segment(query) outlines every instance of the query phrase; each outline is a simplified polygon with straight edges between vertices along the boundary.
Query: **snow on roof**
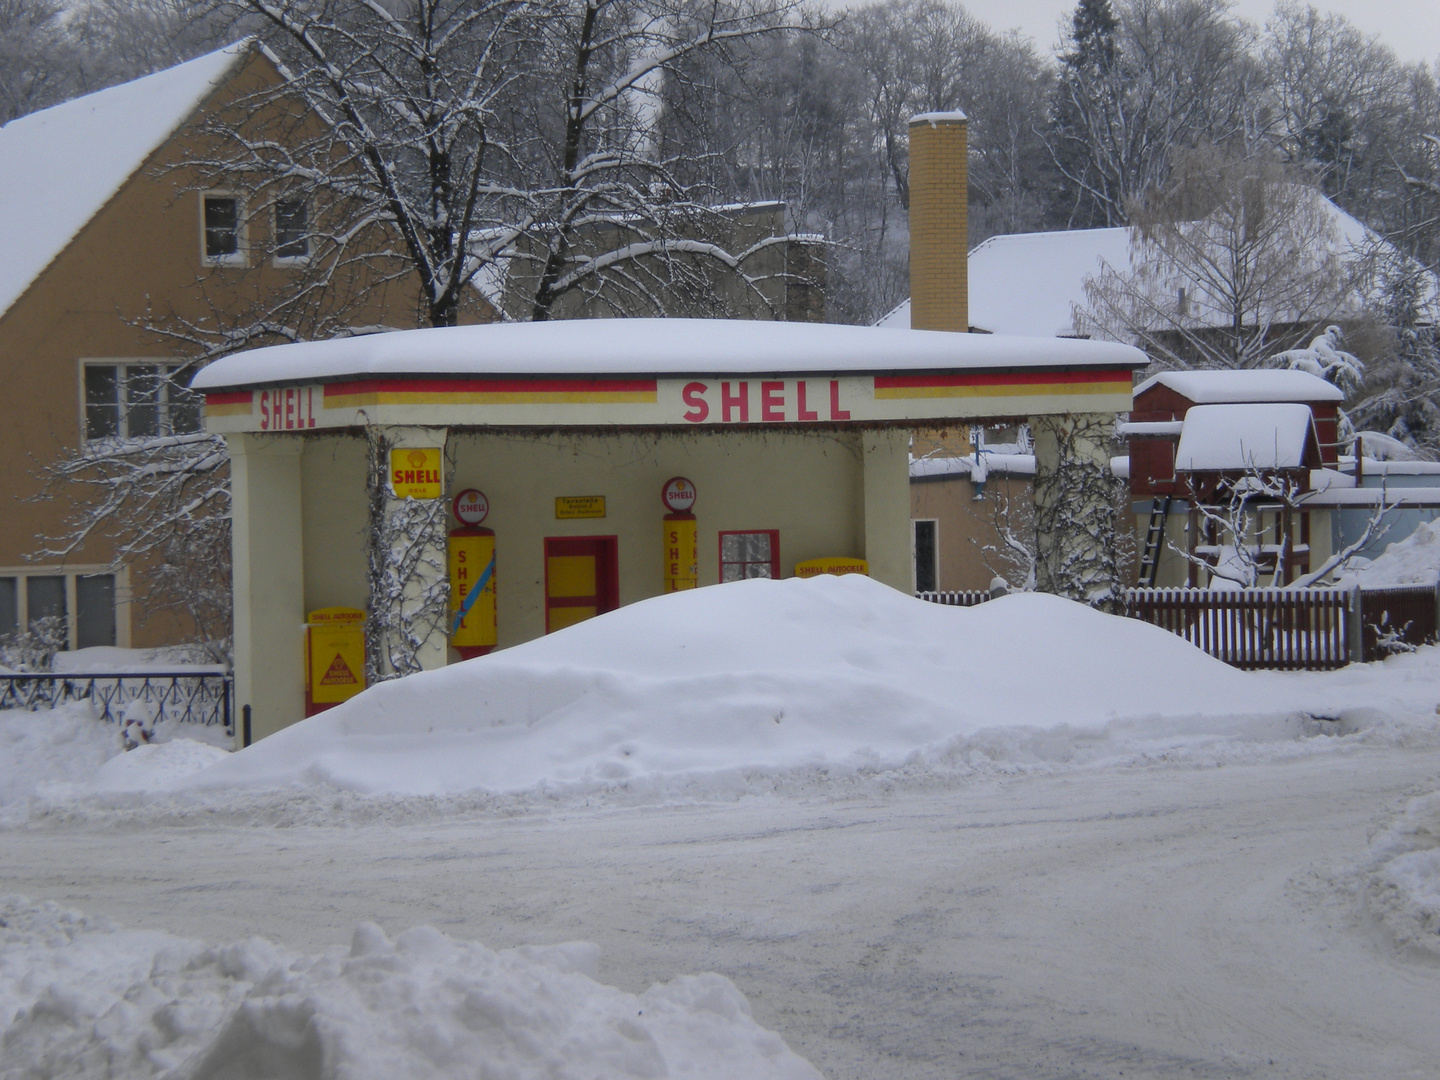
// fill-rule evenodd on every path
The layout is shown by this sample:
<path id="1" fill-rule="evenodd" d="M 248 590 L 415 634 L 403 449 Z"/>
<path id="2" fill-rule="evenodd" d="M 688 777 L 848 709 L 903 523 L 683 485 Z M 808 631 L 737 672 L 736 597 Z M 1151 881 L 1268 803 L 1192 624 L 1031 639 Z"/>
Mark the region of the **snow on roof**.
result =
<path id="1" fill-rule="evenodd" d="M 909 124 L 928 123 L 934 124 L 938 123 L 963 121 L 967 119 L 966 114 L 958 110 L 950 111 L 936 111 L 917 114 L 910 118 Z"/>
<path id="2" fill-rule="evenodd" d="M 1196 404 L 1343 401 L 1344 394 L 1336 386 L 1317 376 L 1306 372 L 1286 369 L 1264 370 L 1206 370 L 1162 372 L 1141 383 L 1134 391 L 1137 398 L 1151 388 L 1158 385 L 1165 386 Z"/>
<path id="3" fill-rule="evenodd" d="M 1070 336 L 1075 333 L 1072 308 L 1085 305 L 1084 278 L 1100 273 L 1102 260 L 1121 270 L 1129 267 L 1129 232 L 1126 227 L 1003 235 L 991 237 L 970 251 L 968 259 L 969 323 L 974 328 L 998 335 Z M 908 299 L 876 323 L 885 329 L 909 329 L 910 307 Z"/>
<path id="4" fill-rule="evenodd" d="M 1307 405 L 1293 403 L 1269 404 L 1223 404 L 1197 405 L 1187 412 L 1177 450 L 1175 467 L 1177 471 L 1194 472 L 1230 471 L 1299 468 L 1303 463 L 1307 437 L 1311 431 L 1312 415 Z"/>
<path id="5" fill-rule="evenodd" d="M 1039 338 L 1010 338 L 931 331 L 898 334 L 867 327 L 768 321 L 680 319 L 592 319 L 435 328 L 267 347 L 225 357 L 202 370 L 191 384 L 201 390 L 382 375 L 460 375 L 485 374 L 570 375 L 579 373 L 670 374 L 778 373 L 1051 367 L 1141 367 L 1148 361 L 1137 349 L 1119 344 Z"/>
<path id="6" fill-rule="evenodd" d="M 249 47 L 241 42 L 167 70 L 16 119 L 0 128 L 0 274 L 0 315 L 6 311 L 119 189 L 234 67 Z"/>

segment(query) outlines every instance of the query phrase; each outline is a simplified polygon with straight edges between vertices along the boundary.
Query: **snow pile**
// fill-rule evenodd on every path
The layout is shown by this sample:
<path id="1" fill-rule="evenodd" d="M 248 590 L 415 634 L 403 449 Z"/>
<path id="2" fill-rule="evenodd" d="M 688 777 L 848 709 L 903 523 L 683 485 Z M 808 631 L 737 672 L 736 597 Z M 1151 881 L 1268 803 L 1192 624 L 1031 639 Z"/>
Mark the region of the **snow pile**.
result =
<path id="1" fill-rule="evenodd" d="M 1402 944 L 1425 950 L 1440 956 L 1440 791 L 1410 801 L 1396 822 L 1371 842 L 1372 869 L 1368 881 L 1368 901 L 1372 910 Z"/>
<path id="2" fill-rule="evenodd" d="M 1440 580 L 1440 521 L 1419 524 L 1411 535 L 1402 540 L 1392 543 L 1373 561 L 1358 559 L 1352 563 L 1358 568 L 1343 577 L 1342 584 L 1373 588 L 1409 586 L 1435 586 Z"/>
<path id="3" fill-rule="evenodd" d="M 1168 632 L 1051 596 L 1023 593 L 966 610 L 921 602 L 862 576 L 739 582 L 655 598 L 487 657 L 374 687 L 342 706 L 299 723 L 188 779 L 183 787 L 257 790 L 332 786 L 368 794 L 424 796 L 636 783 L 666 776 L 752 777 L 787 770 L 890 768 L 981 742 L 1018 752 L 1042 729 L 1045 742 L 1085 743 L 1107 729 L 1136 734 L 1137 723 L 1164 739 L 1295 738 L 1283 725 L 1305 706 L 1291 685 L 1266 682 L 1215 661 Z"/>
<path id="4" fill-rule="evenodd" d="M 495 952 L 478 943 L 454 940 L 427 926 L 410 929 L 391 940 L 374 924 L 358 925 L 350 948 L 312 956 L 294 955 L 259 937 L 218 948 L 157 932 L 128 932 L 56 907 L 13 898 L 0 901 L 0 1056 L 6 1075 L 164 1077 L 176 1080 L 299 1080 L 401 1080 L 671 1077 L 680 1080 L 820 1080 L 816 1070 L 752 1019 L 748 1002 L 732 983 L 718 975 L 683 976 L 636 996 L 596 982 L 599 950 L 584 942 Z"/>
<path id="5" fill-rule="evenodd" d="M 51 802 L 94 792 L 149 791 L 171 786 L 182 777 L 209 766 L 228 755 L 228 751 L 183 737 L 175 730 L 180 725 L 161 725 L 154 743 L 125 754 L 119 726 L 96 718 L 87 703 L 74 702 L 52 709 L 33 712 L 17 710 L 0 711 L 0 822 L 14 819 L 35 798 Z"/>
<path id="6" fill-rule="evenodd" d="M 51 659 L 50 670 L 58 674 L 84 674 L 194 671 L 221 672 L 228 670 L 224 664 L 196 661 L 197 646 L 179 646 L 150 649 L 142 649 L 113 646 L 94 646 L 78 650 L 57 652 Z"/>

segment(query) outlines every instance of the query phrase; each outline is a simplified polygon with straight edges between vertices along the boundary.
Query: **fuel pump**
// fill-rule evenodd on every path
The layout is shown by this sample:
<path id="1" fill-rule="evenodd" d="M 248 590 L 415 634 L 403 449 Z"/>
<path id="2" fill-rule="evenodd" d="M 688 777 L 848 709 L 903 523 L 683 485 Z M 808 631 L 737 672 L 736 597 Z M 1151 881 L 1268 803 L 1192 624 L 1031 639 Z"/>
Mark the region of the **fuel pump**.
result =
<path id="1" fill-rule="evenodd" d="M 450 585 L 450 644 L 467 660 L 491 652 L 498 640 L 496 600 L 496 578 L 495 533 L 479 524 L 488 516 L 488 502 L 481 491 L 468 488 L 455 497 L 452 507 L 454 515 L 460 526 L 450 531 L 448 538 L 448 565 Z"/>

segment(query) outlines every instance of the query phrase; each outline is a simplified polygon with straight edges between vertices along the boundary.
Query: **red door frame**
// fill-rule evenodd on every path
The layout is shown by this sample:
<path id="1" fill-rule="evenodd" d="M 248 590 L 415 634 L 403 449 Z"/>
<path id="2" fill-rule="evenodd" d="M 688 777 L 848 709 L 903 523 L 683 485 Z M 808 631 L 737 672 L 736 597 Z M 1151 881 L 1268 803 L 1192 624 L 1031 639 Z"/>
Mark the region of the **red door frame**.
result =
<path id="1" fill-rule="evenodd" d="M 598 615 L 618 608 L 618 536 L 544 537 L 544 589 L 546 634 L 550 633 L 550 612 L 553 607 L 591 606 L 591 598 L 561 598 L 552 601 L 549 590 L 549 561 L 552 556 L 578 556 L 594 555 L 596 562 L 596 594 L 592 602 Z"/>

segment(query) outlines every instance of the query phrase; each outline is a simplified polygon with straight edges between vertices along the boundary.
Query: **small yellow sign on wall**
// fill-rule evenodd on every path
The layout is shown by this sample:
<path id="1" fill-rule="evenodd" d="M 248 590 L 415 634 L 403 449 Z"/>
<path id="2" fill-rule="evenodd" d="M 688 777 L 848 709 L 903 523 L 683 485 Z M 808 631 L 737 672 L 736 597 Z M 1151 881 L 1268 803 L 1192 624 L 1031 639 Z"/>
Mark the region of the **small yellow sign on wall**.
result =
<path id="1" fill-rule="evenodd" d="M 403 447 L 390 449 L 391 485 L 396 498 L 427 499 L 439 499 L 442 495 L 441 449 L 437 448 L 426 448 Z"/>
<path id="2" fill-rule="evenodd" d="M 570 497 L 557 497 L 555 501 L 555 519 L 606 518 L 605 496 L 572 496 Z"/>
<path id="3" fill-rule="evenodd" d="M 824 574 L 841 575 L 854 573 L 868 576 L 868 564 L 867 560 L 850 557 L 827 557 L 797 563 L 795 567 L 795 576 L 799 578 L 808 578 Z"/>

